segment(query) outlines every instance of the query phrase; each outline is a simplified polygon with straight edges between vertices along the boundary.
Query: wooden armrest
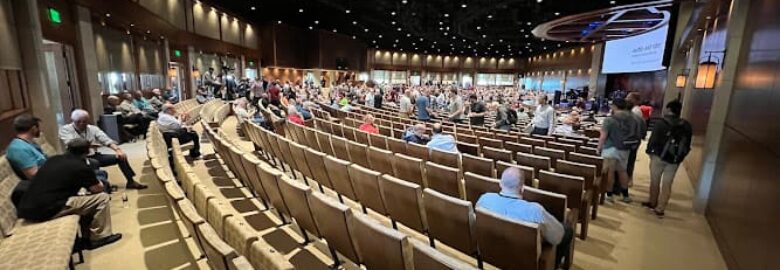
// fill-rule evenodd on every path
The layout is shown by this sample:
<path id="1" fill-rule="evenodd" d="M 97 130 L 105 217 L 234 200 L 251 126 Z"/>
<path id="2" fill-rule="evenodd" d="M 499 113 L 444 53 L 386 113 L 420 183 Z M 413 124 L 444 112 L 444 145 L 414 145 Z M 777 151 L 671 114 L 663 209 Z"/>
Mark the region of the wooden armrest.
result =
<path id="1" fill-rule="evenodd" d="M 555 268 L 556 249 L 556 245 L 552 245 L 546 242 L 542 244 L 542 248 L 541 255 L 539 259 L 539 263 L 540 269 L 547 270 L 554 270 Z"/>

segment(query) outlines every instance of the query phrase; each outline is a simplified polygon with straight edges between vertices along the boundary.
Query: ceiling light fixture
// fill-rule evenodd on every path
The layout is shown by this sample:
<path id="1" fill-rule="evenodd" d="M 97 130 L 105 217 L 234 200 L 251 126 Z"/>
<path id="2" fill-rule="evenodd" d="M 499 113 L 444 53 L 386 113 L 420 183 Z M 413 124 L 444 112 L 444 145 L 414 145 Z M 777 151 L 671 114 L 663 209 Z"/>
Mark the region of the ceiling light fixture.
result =
<path id="1" fill-rule="evenodd" d="M 255 9 L 256 11 L 256 7 L 254 6 L 253 5 L 250 9 L 254 11 Z"/>
<path id="2" fill-rule="evenodd" d="M 394 16 L 396 15 L 396 12 L 392 11 L 394 12 L 391 12 L 391 15 Z"/>
<path id="3" fill-rule="evenodd" d="M 105 16 L 107 17 L 111 17 L 111 14 L 110 13 L 106 13 Z"/>
<path id="4" fill-rule="evenodd" d="M 304 11 L 305 10 L 301 8 L 297 11 L 299 11 L 299 13 L 303 13 Z"/>
<path id="5" fill-rule="evenodd" d="M 351 10 L 350 9 L 346 9 L 345 12 L 346 14 L 350 14 L 351 12 Z"/>
<path id="6" fill-rule="evenodd" d="M 560 16 L 560 12 L 555 12 L 554 15 L 556 16 Z"/>
<path id="7" fill-rule="evenodd" d="M 466 5 L 468 4 L 465 3 L 461 4 L 462 9 L 463 8 L 466 8 L 468 6 Z"/>
<path id="8" fill-rule="evenodd" d="M 444 15 L 444 17 L 449 17 L 449 15 L 450 14 L 446 13 L 442 15 Z"/>

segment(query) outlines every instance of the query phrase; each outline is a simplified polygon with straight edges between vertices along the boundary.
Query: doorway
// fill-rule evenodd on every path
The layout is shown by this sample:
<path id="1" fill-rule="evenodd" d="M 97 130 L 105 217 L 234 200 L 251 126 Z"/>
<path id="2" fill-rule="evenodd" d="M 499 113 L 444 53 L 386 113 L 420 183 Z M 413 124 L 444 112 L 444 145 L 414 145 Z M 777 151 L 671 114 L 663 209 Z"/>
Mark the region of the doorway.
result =
<path id="1" fill-rule="evenodd" d="M 48 96 L 52 99 L 50 103 L 48 103 L 55 114 L 57 123 L 60 127 L 70 122 L 70 112 L 75 109 L 82 107 L 78 81 L 76 71 L 74 56 L 74 51 L 72 46 L 55 42 L 44 40 L 43 49 L 47 72 L 47 82 L 50 93 Z"/>

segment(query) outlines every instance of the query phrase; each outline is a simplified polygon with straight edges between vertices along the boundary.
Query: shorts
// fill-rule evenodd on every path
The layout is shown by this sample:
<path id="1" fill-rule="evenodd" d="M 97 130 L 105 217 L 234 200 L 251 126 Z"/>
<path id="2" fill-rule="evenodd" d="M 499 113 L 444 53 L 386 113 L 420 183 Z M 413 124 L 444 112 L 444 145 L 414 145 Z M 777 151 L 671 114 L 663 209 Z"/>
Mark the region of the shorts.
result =
<path id="1" fill-rule="evenodd" d="M 628 162 L 630 151 L 628 150 L 620 150 L 614 147 L 610 147 L 602 150 L 601 157 L 605 159 L 605 164 L 606 164 L 605 168 L 609 167 L 613 167 L 617 171 L 626 171 L 627 169 Z"/>

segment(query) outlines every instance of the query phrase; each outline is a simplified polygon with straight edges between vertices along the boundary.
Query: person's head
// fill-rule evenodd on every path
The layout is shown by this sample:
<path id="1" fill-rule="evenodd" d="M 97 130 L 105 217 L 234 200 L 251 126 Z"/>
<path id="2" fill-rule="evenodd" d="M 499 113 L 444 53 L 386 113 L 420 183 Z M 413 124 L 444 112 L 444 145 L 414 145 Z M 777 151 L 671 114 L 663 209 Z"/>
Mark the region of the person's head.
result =
<path id="1" fill-rule="evenodd" d="M 75 128 L 79 130 L 86 130 L 86 129 L 90 122 L 90 117 L 89 113 L 85 110 L 81 109 L 76 109 L 72 111 L 71 115 L 71 119 L 73 123 Z"/>
<path id="2" fill-rule="evenodd" d="M 680 117 L 681 114 L 682 104 L 679 100 L 674 100 L 666 104 L 667 114 L 668 114 L 672 116 L 679 117 Z"/>
<path id="3" fill-rule="evenodd" d="M 538 96 L 537 99 L 539 105 L 546 105 L 548 100 L 548 99 L 547 95 L 543 95 L 545 94 Z"/>
<path id="4" fill-rule="evenodd" d="M 160 89 L 156 88 L 152 90 L 152 93 L 156 96 L 161 96 L 161 93 Z"/>
<path id="5" fill-rule="evenodd" d="M 475 94 L 471 94 L 469 97 L 470 102 L 473 103 L 477 101 L 477 95 Z"/>
<path id="6" fill-rule="evenodd" d="M 296 107 L 292 106 L 288 106 L 288 111 L 287 109 L 288 116 L 298 115 L 299 117 L 299 113 Z"/>
<path id="7" fill-rule="evenodd" d="M 616 98 L 618 99 L 613 100 L 612 107 L 613 105 L 613 110 L 626 110 L 628 107 L 629 106 L 627 101 L 626 100 L 621 98 Z"/>
<path id="8" fill-rule="evenodd" d="M 112 95 L 107 97 L 107 101 L 109 105 L 116 106 L 120 104 L 120 102 L 121 102 L 119 97 L 114 95 Z"/>
<path id="9" fill-rule="evenodd" d="M 171 115 L 175 115 L 176 114 L 176 110 L 174 105 L 170 103 L 167 103 L 162 106 L 162 111 L 167 114 Z"/>
<path id="10" fill-rule="evenodd" d="M 435 123 L 432 128 L 432 133 L 435 134 L 439 134 L 443 132 L 442 125 L 439 123 Z"/>
<path id="11" fill-rule="evenodd" d="M 522 194 L 523 186 L 523 175 L 519 168 L 511 167 L 504 170 L 501 176 L 500 183 L 501 193 L 503 194 L 519 196 Z"/>
<path id="12" fill-rule="evenodd" d="M 453 89 L 450 89 L 449 93 L 450 97 L 455 97 L 457 94 L 457 89 L 451 88 Z"/>
<path id="13" fill-rule="evenodd" d="M 626 96 L 626 100 L 629 104 L 630 102 L 629 106 L 639 106 L 641 102 L 641 97 L 639 93 L 637 92 L 631 92 Z"/>
<path id="14" fill-rule="evenodd" d="M 40 137 L 40 119 L 30 114 L 23 114 L 16 117 L 13 122 L 14 129 L 17 135 L 21 135 L 24 134 L 29 135 L 34 138 Z"/>
<path id="15" fill-rule="evenodd" d="M 89 154 L 91 145 L 90 146 L 90 142 L 83 138 L 76 138 L 67 143 L 66 148 L 67 146 L 67 152 L 73 155 L 84 158 Z"/>
<path id="16" fill-rule="evenodd" d="M 134 99 L 139 99 L 143 97 L 143 92 L 140 90 L 135 90 L 137 91 L 133 91 L 132 95 Z"/>
<path id="17" fill-rule="evenodd" d="M 213 72 L 214 70 L 214 68 L 213 67 L 209 67 L 208 70 L 209 72 Z"/>
<path id="18" fill-rule="evenodd" d="M 369 124 L 373 124 L 374 122 L 374 117 L 371 113 L 364 115 L 363 119 L 364 123 Z"/>
<path id="19" fill-rule="evenodd" d="M 131 93 L 127 91 L 124 92 L 120 94 L 123 99 L 126 100 L 130 101 L 133 100 L 133 97 Z"/>
<path id="20" fill-rule="evenodd" d="M 425 132 L 425 125 L 423 124 L 417 124 L 413 126 L 413 130 L 414 134 L 421 137 L 424 136 Z"/>

